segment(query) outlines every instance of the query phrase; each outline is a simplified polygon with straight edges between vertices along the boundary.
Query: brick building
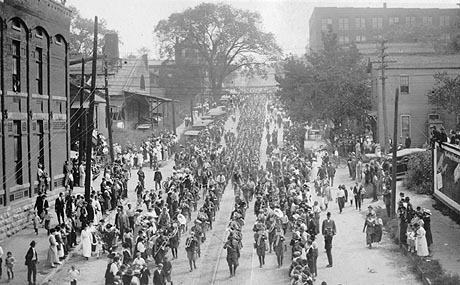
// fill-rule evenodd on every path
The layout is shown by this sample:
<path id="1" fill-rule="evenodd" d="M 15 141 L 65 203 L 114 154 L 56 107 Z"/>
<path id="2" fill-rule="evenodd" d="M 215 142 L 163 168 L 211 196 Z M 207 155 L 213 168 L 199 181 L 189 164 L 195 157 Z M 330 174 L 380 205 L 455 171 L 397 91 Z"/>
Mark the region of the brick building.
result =
<path id="1" fill-rule="evenodd" d="M 1 114 L 0 119 L 0 170 L 0 239 L 20 229 L 20 225 L 27 221 L 28 210 L 32 207 L 35 200 L 37 181 L 37 164 L 42 163 L 50 176 L 50 192 L 55 193 L 63 186 L 63 164 L 70 152 L 68 119 L 69 115 L 68 54 L 68 43 L 71 11 L 63 5 L 51 0 L 2 0 L 0 4 L 0 56 L 1 60 L 0 73 Z"/>
<path id="2" fill-rule="evenodd" d="M 343 7 L 315 7 L 309 21 L 309 47 L 313 50 L 319 50 L 323 48 L 322 33 L 326 32 L 330 30 L 337 34 L 339 43 L 346 44 L 353 42 L 358 45 L 376 42 L 379 38 L 398 26 L 403 25 L 409 29 L 423 26 L 439 28 L 440 33 L 439 38 L 446 41 L 450 40 L 450 27 L 456 24 L 458 9 L 442 9 L 432 8 L 428 9 L 412 8 L 386 8 L 386 4 L 383 8 L 365 8 Z M 408 43 L 415 40 L 411 38 L 407 38 Z"/>
<path id="3" fill-rule="evenodd" d="M 411 147 L 421 147 L 429 138 L 429 126 L 434 125 L 439 128 L 442 124 L 448 131 L 455 128 L 459 121 L 460 117 L 453 114 L 448 113 L 444 110 L 430 104 L 427 95 L 434 86 L 435 81 L 434 74 L 445 72 L 450 75 L 455 76 L 460 75 L 460 56 L 456 55 L 424 55 L 416 54 L 414 55 L 396 55 L 388 57 L 389 63 L 385 70 L 386 80 L 386 97 L 388 129 L 388 135 L 393 137 L 394 112 L 394 107 L 395 89 L 399 88 L 400 92 L 399 98 L 398 123 L 398 136 L 403 140 L 397 142 L 404 144 L 404 140 L 407 134 L 411 137 L 412 141 Z M 372 97 L 375 122 L 374 128 L 377 139 L 383 146 L 384 142 L 383 118 L 383 114 L 382 89 L 381 71 L 378 69 L 379 64 L 377 63 L 372 65 L 371 73 L 372 87 Z"/>

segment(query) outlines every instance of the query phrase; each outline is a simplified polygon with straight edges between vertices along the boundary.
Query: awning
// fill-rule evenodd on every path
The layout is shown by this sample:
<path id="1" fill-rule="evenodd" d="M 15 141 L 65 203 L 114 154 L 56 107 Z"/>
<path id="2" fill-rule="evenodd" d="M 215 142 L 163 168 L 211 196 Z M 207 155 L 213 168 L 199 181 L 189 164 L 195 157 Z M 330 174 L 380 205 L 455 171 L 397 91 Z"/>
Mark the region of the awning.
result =
<path id="1" fill-rule="evenodd" d="M 184 136 L 199 136 L 197 135 L 201 132 L 199 131 L 193 130 L 189 130 L 185 132 L 184 131 Z"/>
<path id="2" fill-rule="evenodd" d="M 198 121 L 193 124 L 192 128 L 195 128 L 200 129 L 205 128 L 214 121 L 212 120 L 206 120 L 202 121 Z"/>

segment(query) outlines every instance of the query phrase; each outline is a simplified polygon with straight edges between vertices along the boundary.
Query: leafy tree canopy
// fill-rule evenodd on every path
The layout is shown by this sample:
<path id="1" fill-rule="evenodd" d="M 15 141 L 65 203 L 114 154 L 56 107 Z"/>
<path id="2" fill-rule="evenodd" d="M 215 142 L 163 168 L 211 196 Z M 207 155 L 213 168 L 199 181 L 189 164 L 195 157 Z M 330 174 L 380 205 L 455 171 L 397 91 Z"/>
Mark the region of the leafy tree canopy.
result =
<path id="1" fill-rule="evenodd" d="M 458 114 L 460 113 L 460 76 L 451 76 L 446 73 L 439 73 L 434 76 L 435 80 L 434 87 L 428 91 L 427 95 L 431 104 L 441 107 L 451 113 Z"/>
<path id="2" fill-rule="evenodd" d="M 345 47 L 338 45 L 336 35 L 331 32 L 324 35 L 323 40 L 325 48 L 318 52 L 313 52 L 301 58 L 288 57 L 283 64 L 282 72 L 277 73 L 276 79 L 279 84 L 278 94 L 293 120 L 303 122 L 315 119 L 331 119 L 337 126 L 346 118 L 361 118 L 371 106 L 368 80 L 366 70 L 366 65 L 355 46 Z"/>
<path id="3" fill-rule="evenodd" d="M 181 13 L 171 14 L 168 19 L 159 21 L 154 31 L 159 39 L 161 55 L 171 58 L 175 55 L 176 43 L 185 44 L 190 48 L 195 49 L 198 53 L 202 63 L 207 71 L 212 90 L 221 90 L 223 80 L 232 72 L 244 70 L 250 73 L 263 73 L 268 64 L 281 53 L 273 34 L 262 31 L 261 26 L 262 21 L 259 13 L 238 9 L 226 4 L 203 3 L 193 8 L 190 8 Z"/>
<path id="4" fill-rule="evenodd" d="M 94 30 L 94 19 L 84 18 L 76 7 L 71 6 L 69 7 L 72 11 L 72 14 L 70 32 L 70 38 L 69 42 L 71 55 L 77 55 L 88 56 L 92 55 L 93 46 Z M 98 18 L 98 49 L 102 54 L 102 49 L 104 45 L 104 35 L 107 33 L 116 33 L 116 31 L 108 28 L 105 20 Z"/>

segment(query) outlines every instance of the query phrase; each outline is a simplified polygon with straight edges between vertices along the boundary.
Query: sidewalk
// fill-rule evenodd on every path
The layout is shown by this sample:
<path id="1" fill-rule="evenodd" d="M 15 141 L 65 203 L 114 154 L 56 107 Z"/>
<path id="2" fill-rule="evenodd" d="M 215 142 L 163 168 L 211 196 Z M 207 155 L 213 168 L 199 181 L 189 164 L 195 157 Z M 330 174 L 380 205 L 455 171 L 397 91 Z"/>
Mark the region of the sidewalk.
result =
<path id="1" fill-rule="evenodd" d="M 36 241 L 36 249 L 38 256 L 39 263 L 37 265 L 37 284 L 41 284 L 60 269 L 64 264 L 52 269 L 46 262 L 49 244 L 46 230 L 40 225 L 37 236 L 35 233 L 32 225 L 30 223 L 29 225 L 12 236 L 1 241 L 0 242 L 6 258 L 6 252 L 11 251 L 16 260 L 16 263 L 14 268 L 15 278 L 10 284 L 27 284 L 27 268 L 24 264 L 26 253 L 32 240 Z M 54 209 L 54 201 L 49 201 L 50 205 L 50 213 L 52 217 L 50 226 L 52 227 L 57 225 L 57 218 Z M 130 181 L 128 190 L 132 190 L 137 181 L 136 176 L 136 170 L 133 170 L 133 177 Z M 176 132 L 179 138 L 186 129 L 184 123 L 183 123 L 176 128 Z M 93 182 L 94 188 L 98 189 L 102 179 L 102 175 L 99 175 Z M 3 267 L 4 274 L 0 280 L 0 284 L 6 284 L 7 282 L 6 271 Z M 115 212 L 114 210 L 105 218 L 110 221 L 114 220 Z M 78 255 L 79 249 L 79 245 L 70 252 L 68 259 L 75 253 Z M 84 193 L 84 188 L 80 187 L 75 187 L 73 193 Z M 162 163 L 165 167 L 169 163 L 175 163 L 172 161 L 167 161 Z M 147 179 L 153 178 L 153 170 L 151 175 L 146 175 Z M 79 244 L 80 238 L 78 234 L 77 241 Z M 172 165 L 170 167 L 172 170 Z"/>
<path id="2" fill-rule="evenodd" d="M 431 210 L 431 229 L 433 237 L 433 244 L 431 248 L 432 259 L 438 259 L 445 271 L 456 274 L 460 274 L 460 226 L 449 217 L 444 215 L 433 207 L 434 202 L 435 202 L 431 195 L 424 195 L 416 194 L 407 190 L 402 184 L 401 182 L 398 182 L 397 191 L 397 197 L 399 197 L 399 192 L 404 192 L 406 197 L 408 195 L 415 210 L 417 206 Z"/>

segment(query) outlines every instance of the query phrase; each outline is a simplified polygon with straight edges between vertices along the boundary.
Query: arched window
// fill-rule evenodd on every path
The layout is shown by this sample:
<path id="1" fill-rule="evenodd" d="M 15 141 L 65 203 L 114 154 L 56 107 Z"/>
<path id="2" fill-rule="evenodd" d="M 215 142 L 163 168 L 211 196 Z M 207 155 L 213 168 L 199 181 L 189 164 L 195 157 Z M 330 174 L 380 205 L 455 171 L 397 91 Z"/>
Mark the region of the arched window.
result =
<path id="1" fill-rule="evenodd" d="M 144 75 L 141 75 L 140 82 L 140 88 L 141 90 L 145 90 L 145 80 Z"/>

